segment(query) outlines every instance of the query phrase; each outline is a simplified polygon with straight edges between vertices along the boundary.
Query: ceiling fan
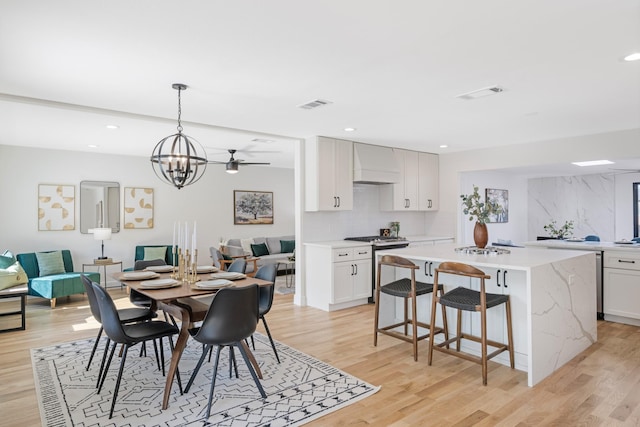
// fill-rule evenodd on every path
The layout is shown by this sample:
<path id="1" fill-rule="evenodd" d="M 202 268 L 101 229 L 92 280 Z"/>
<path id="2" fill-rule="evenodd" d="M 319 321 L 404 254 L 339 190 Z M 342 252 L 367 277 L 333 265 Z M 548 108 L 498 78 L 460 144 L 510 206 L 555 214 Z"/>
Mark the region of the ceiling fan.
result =
<path id="1" fill-rule="evenodd" d="M 237 173 L 240 165 L 246 166 L 247 165 L 271 165 L 267 162 L 246 162 L 241 159 L 235 159 L 234 156 L 237 150 L 233 149 L 226 150 L 231 154 L 230 160 L 226 161 L 215 161 L 211 160 L 207 163 L 214 164 L 226 164 L 226 172 L 232 174 Z"/>

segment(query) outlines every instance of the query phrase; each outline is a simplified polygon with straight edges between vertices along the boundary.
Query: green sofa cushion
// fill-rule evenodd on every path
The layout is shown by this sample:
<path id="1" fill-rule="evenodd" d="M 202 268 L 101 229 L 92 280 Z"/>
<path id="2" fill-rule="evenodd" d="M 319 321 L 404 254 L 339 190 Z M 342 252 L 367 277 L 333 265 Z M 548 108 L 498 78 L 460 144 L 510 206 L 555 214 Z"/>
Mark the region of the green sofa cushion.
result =
<path id="1" fill-rule="evenodd" d="M 166 245 L 161 247 L 144 247 L 144 253 L 143 260 L 147 261 L 152 260 L 160 259 L 165 261 L 167 249 Z"/>
<path id="2" fill-rule="evenodd" d="M 262 243 L 258 244 L 251 244 L 251 249 L 254 257 L 258 257 L 262 256 L 269 255 L 269 251 L 267 247 L 266 243 Z"/>
<path id="3" fill-rule="evenodd" d="M 50 252 L 36 252 L 35 254 L 37 259 L 39 271 L 39 276 L 47 276 L 56 274 L 65 273 L 65 268 L 63 260 L 61 251 L 54 251 Z"/>
<path id="4" fill-rule="evenodd" d="M 280 240 L 281 249 L 281 253 L 290 253 L 294 252 L 295 248 L 295 240 Z"/>

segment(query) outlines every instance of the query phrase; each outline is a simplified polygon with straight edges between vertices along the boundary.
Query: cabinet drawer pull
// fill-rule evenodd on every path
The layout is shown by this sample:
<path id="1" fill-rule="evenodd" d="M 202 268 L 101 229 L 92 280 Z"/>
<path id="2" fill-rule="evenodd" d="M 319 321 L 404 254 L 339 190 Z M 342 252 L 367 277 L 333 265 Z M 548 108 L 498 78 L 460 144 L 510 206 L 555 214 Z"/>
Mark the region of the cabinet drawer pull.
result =
<path id="1" fill-rule="evenodd" d="M 338 255 L 339 257 L 348 256 L 348 253 L 339 253 Z"/>
<path id="2" fill-rule="evenodd" d="M 358 255 L 363 255 L 368 254 L 368 251 L 364 251 L 366 252 L 358 252 Z"/>
<path id="3" fill-rule="evenodd" d="M 500 281 L 500 276 L 501 270 L 499 269 L 497 270 L 496 279 L 496 284 L 499 288 L 501 286 Z"/>
<path id="4" fill-rule="evenodd" d="M 618 262 L 621 263 L 627 263 L 634 264 L 635 262 L 635 260 L 625 260 L 619 259 Z"/>
<path id="5" fill-rule="evenodd" d="M 505 288 L 509 287 L 507 285 L 506 278 L 507 270 L 504 270 L 503 275 L 503 285 Z"/>

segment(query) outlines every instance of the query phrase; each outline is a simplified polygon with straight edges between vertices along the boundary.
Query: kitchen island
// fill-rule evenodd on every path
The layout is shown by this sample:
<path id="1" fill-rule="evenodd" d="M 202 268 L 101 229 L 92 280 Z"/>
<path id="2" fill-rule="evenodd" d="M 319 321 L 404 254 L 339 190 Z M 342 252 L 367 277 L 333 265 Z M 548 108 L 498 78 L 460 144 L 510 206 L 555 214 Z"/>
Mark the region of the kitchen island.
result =
<path id="1" fill-rule="evenodd" d="M 596 241 L 581 241 L 577 239 L 560 240 L 552 239 L 528 242 L 523 245 L 530 247 L 543 247 L 551 249 L 576 250 L 590 251 L 596 254 L 599 260 L 596 275 L 598 282 L 598 310 L 604 320 L 640 326 L 640 285 L 640 244 L 622 240 L 618 242 Z"/>
<path id="2" fill-rule="evenodd" d="M 528 372 L 528 386 L 535 385 L 597 341 L 596 301 L 595 254 L 591 252 L 566 250 L 557 251 L 540 248 L 508 248 L 510 253 L 494 255 L 481 255 L 457 253 L 455 243 L 432 246 L 414 247 L 376 252 L 378 258 L 386 254 L 398 255 L 411 260 L 421 267 L 415 279 L 433 283 L 433 274 L 440 262 L 453 261 L 473 265 L 492 277 L 486 282 L 487 292 L 509 294 L 511 298 L 516 369 Z M 502 308 L 487 311 L 489 339 L 506 342 L 506 324 Z M 478 286 L 467 279 L 444 275 L 441 281 L 447 291 L 457 286 Z M 479 319 L 474 313 L 463 313 L 462 324 L 463 329 L 478 335 Z M 430 295 L 418 297 L 418 320 L 425 321 L 430 317 Z M 381 320 L 394 321 L 388 316 L 399 316 L 402 307 L 397 302 L 391 315 L 388 310 L 381 312 Z M 463 343 L 464 350 L 479 353 L 476 343 Z M 508 357 L 504 353 L 491 360 L 508 365 Z M 454 310 L 448 316 L 450 329 L 455 327 Z M 438 313 L 436 323 L 440 324 L 441 319 Z M 389 280 L 383 274 L 382 281 Z M 443 340 L 437 335 L 436 341 Z"/>

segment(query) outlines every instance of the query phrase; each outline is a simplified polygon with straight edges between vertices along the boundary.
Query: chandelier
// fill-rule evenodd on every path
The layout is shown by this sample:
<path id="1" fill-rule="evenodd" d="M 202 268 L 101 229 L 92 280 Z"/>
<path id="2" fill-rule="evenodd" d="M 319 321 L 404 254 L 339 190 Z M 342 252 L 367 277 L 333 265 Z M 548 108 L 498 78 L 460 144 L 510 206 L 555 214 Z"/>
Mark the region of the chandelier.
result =
<path id="1" fill-rule="evenodd" d="M 186 84 L 174 83 L 171 88 L 178 90 L 178 120 L 177 133 L 166 137 L 157 143 L 150 158 L 155 174 L 161 179 L 179 189 L 187 185 L 193 184 L 199 180 L 205 172 L 207 163 L 206 153 L 200 144 L 194 139 L 182 133 L 181 116 L 181 91 L 186 90 Z"/>

